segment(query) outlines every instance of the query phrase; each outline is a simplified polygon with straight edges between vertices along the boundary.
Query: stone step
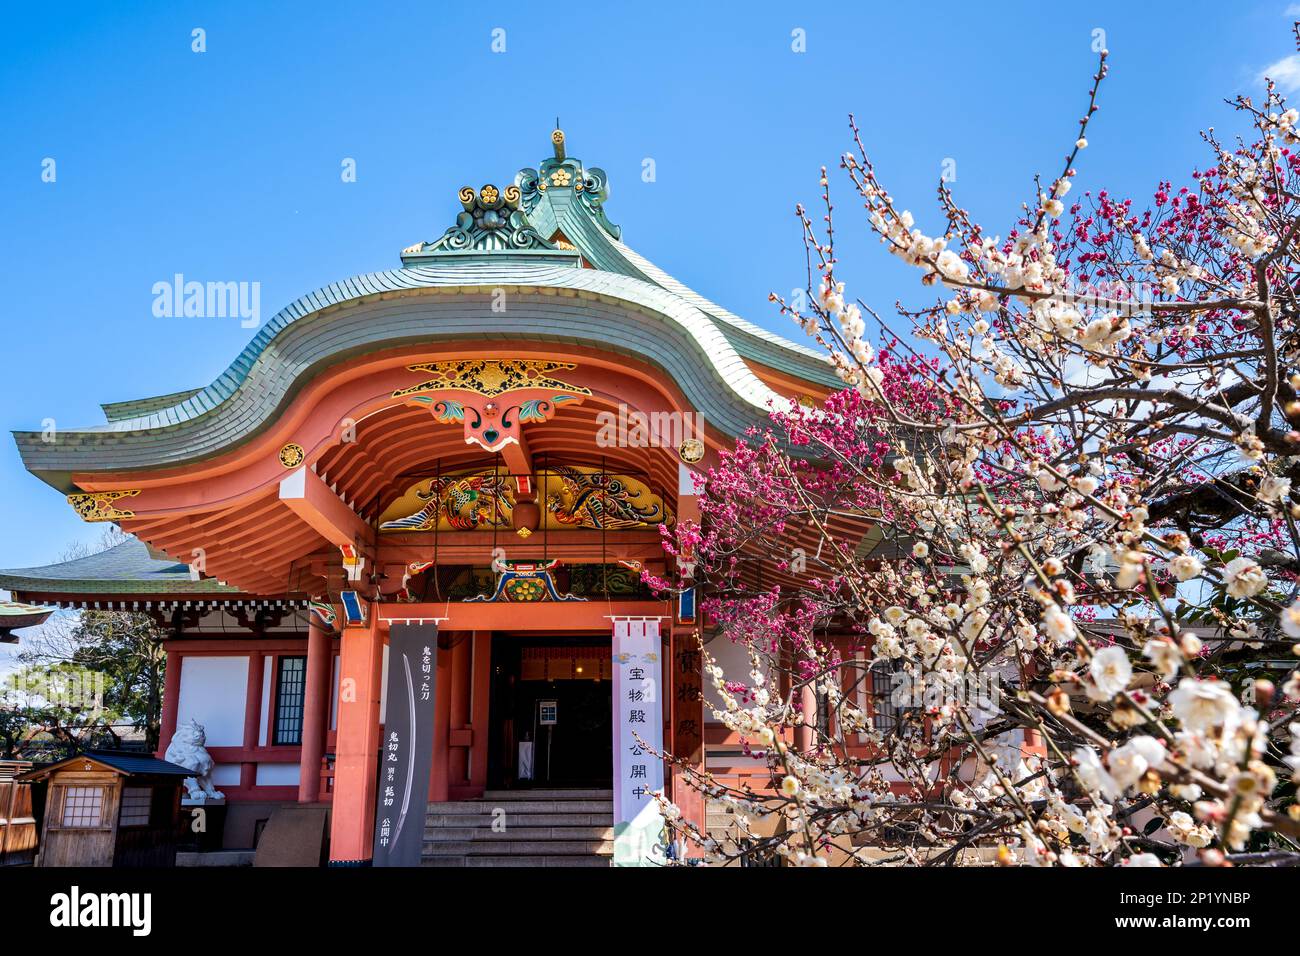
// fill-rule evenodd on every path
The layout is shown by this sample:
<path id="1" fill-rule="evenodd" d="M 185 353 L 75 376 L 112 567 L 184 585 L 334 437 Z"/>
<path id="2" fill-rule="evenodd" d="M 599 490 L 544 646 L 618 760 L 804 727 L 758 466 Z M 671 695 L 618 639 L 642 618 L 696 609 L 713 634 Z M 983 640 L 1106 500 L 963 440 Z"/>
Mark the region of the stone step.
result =
<path id="1" fill-rule="evenodd" d="M 186 851 L 177 851 L 175 862 L 176 867 L 203 867 L 207 866 L 226 867 L 252 866 L 255 850 L 217 850 L 200 852 Z"/>
<path id="2" fill-rule="evenodd" d="M 613 851 L 613 791 L 598 789 L 545 789 L 528 791 L 506 790 L 487 791 L 481 799 L 429 803 L 426 810 L 422 860 L 425 865 L 449 867 L 498 867 L 607 866 Z"/>
<path id="3" fill-rule="evenodd" d="M 438 842 L 425 840 L 423 850 L 423 857 L 442 856 L 529 855 L 559 856 L 566 855 L 612 855 L 614 843 L 610 840 L 564 840 L 542 839 L 541 840 L 457 841 Z"/>
<path id="4" fill-rule="evenodd" d="M 505 819 L 507 828 L 535 826 L 583 826 L 612 825 L 612 811 L 602 813 L 507 813 Z M 426 815 L 426 829 L 437 827 L 490 827 L 493 818 L 490 812 L 484 812 L 480 818 L 462 814 L 431 813 Z"/>
<path id="5" fill-rule="evenodd" d="M 528 789 L 500 790 L 486 790 L 480 799 L 484 801 L 551 800 L 598 800 L 613 801 L 613 789 L 555 788 L 530 788 Z"/>
<path id="6" fill-rule="evenodd" d="M 513 826 L 499 832 L 488 827 L 472 827 L 450 826 L 425 827 L 424 842 L 446 842 L 478 840 L 488 842 L 511 840 L 535 841 L 542 840 L 591 840 L 600 841 L 613 839 L 613 826 L 607 825 L 569 826 Z"/>
<path id="7" fill-rule="evenodd" d="M 613 813 L 613 800 L 536 800 L 480 801 L 467 801 L 429 803 L 426 814 L 459 815 L 489 815 L 498 810 L 503 810 L 507 815 L 521 813 Z"/>
<path id="8" fill-rule="evenodd" d="M 543 867 L 582 868 L 598 867 L 605 868 L 611 866 L 609 858 L 600 856 L 478 856 L 434 858 L 424 858 L 423 865 L 427 867 L 446 868 L 537 868 Z"/>

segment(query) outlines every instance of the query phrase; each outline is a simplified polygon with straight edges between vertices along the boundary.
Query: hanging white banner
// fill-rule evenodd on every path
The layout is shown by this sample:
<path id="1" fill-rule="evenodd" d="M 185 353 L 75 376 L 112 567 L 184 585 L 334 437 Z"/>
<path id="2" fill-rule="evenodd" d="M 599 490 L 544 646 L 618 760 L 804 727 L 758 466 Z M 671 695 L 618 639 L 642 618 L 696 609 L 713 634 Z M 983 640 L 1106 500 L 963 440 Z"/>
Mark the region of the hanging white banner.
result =
<path id="1" fill-rule="evenodd" d="M 613 631 L 614 765 L 614 866 L 650 865 L 663 860 L 663 820 L 653 793 L 663 791 L 664 781 L 662 754 L 663 721 L 660 623 L 658 619 L 614 618 Z"/>

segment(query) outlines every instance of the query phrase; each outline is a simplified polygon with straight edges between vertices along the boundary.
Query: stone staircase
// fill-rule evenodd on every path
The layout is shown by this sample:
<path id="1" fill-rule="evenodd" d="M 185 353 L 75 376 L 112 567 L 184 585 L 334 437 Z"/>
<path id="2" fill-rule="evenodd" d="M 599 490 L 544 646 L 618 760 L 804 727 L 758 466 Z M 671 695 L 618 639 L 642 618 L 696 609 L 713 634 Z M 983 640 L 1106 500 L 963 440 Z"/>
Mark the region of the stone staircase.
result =
<path id="1" fill-rule="evenodd" d="M 613 851 L 613 802 L 611 789 L 534 789 L 530 790 L 489 790 L 479 799 L 429 804 L 425 822 L 423 865 L 439 867 L 574 867 L 609 866 Z"/>

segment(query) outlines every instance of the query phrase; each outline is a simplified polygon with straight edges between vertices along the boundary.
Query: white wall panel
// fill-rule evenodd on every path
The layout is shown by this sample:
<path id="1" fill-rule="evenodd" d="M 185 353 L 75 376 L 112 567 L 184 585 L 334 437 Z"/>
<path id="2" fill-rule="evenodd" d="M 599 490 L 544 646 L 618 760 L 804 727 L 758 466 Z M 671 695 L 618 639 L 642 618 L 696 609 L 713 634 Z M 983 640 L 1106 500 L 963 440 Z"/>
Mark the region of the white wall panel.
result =
<path id="1" fill-rule="evenodd" d="M 217 788 L 238 786 L 241 779 L 241 764 L 218 764 L 214 767 L 212 776 L 213 782 Z"/>
<path id="2" fill-rule="evenodd" d="M 178 725 L 193 718 L 205 729 L 207 746 L 242 746 L 246 704 L 249 658 L 245 656 L 186 656 L 181 658 L 182 665 L 177 713 Z"/>
<path id="3" fill-rule="evenodd" d="M 256 785 L 261 786 L 297 786 L 300 778 L 300 767 L 298 763 L 258 763 L 256 774 Z"/>

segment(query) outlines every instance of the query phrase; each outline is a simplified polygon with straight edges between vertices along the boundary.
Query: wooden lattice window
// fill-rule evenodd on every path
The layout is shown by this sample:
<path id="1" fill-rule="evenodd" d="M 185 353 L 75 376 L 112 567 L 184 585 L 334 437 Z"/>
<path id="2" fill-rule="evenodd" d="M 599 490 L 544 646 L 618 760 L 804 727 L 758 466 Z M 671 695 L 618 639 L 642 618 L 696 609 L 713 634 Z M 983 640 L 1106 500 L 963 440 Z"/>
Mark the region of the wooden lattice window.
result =
<path id="1" fill-rule="evenodd" d="M 90 828 L 102 826 L 104 795 L 104 788 L 95 786 L 75 786 L 66 788 L 64 799 L 61 826 L 72 828 Z"/>
<path id="2" fill-rule="evenodd" d="M 302 656 L 284 656 L 279 658 L 278 666 L 274 745 L 299 745 L 301 741 L 305 688 L 305 670 L 306 658 Z"/>
<path id="3" fill-rule="evenodd" d="M 894 729 L 905 709 L 897 704 L 894 699 L 895 692 L 899 684 L 899 667 L 896 661 L 874 663 L 870 668 L 871 686 L 870 690 L 873 728 L 879 732 L 886 733 Z"/>
<path id="4" fill-rule="evenodd" d="M 151 787 L 125 787 L 123 791 L 119 821 L 119 826 L 147 826 L 150 822 L 153 791 Z"/>

